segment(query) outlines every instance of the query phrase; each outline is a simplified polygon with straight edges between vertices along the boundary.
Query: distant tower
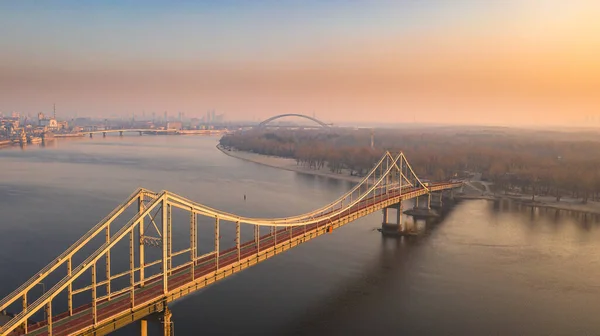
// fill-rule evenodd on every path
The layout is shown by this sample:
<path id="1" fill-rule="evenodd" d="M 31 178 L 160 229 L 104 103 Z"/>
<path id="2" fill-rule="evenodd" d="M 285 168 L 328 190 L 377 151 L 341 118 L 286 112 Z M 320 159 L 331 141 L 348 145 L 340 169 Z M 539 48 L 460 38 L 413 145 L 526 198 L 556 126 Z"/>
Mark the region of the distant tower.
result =
<path id="1" fill-rule="evenodd" d="M 56 119 L 56 106 L 57 105 L 53 104 L 53 118 Z"/>
<path id="2" fill-rule="evenodd" d="M 374 130 L 372 127 L 371 132 L 371 149 L 374 149 Z"/>

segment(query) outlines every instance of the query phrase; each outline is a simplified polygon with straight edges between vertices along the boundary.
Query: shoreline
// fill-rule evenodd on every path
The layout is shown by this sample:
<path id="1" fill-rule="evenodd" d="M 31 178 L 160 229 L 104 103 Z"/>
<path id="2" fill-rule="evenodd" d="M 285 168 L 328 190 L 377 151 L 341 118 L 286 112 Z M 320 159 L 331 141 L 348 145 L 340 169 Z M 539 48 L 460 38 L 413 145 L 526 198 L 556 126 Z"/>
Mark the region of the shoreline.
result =
<path id="1" fill-rule="evenodd" d="M 469 200 L 482 199 L 492 201 L 508 200 L 526 206 L 576 212 L 584 214 L 600 215 L 600 202 L 589 201 L 587 204 L 582 204 L 576 200 L 565 200 L 558 202 L 544 199 L 549 197 L 540 196 L 536 196 L 536 202 L 531 202 L 531 196 L 524 195 L 520 196 L 512 195 L 502 195 L 486 193 L 485 195 L 481 195 L 479 190 L 477 193 L 469 192 L 456 196 L 458 199 Z M 226 150 L 220 144 L 215 147 L 224 154 L 237 159 L 274 168 L 286 170 L 295 172 L 357 183 L 363 180 L 359 177 L 306 168 L 298 165 L 294 159 L 278 157 L 236 150 Z M 466 183 L 464 188 L 469 187 Z"/>
<path id="2" fill-rule="evenodd" d="M 462 200 L 478 200 L 499 201 L 508 200 L 517 204 L 524 206 L 536 208 L 545 208 L 563 211 L 567 211 L 584 214 L 596 215 L 600 215 L 600 206 L 596 204 L 591 204 L 573 203 L 564 201 L 559 203 L 550 201 L 531 201 L 529 196 L 523 196 L 528 198 L 526 199 L 519 196 L 506 196 L 502 195 L 488 196 L 470 195 L 467 194 L 456 196 L 455 197 Z"/>
<path id="3" fill-rule="evenodd" d="M 86 131 L 81 133 L 59 133 L 35 143 L 24 143 L 14 142 L 10 139 L 4 139 L 0 140 L 0 150 L 3 149 L 15 147 L 22 147 L 30 145 L 37 145 L 45 142 L 49 142 L 60 139 L 61 140 L 84 139 L 88 138 Z M 163 134 L 165 135 L 194 136 L 211 136 L 222 135 L 223 131 L 206 130 L 208 131 L 203 130 L 199 131 L 193 130 L 182 130 L 178 132 L 173 134 Z M 152 133 L 151 134 L 152 130 L 142 130 L 147 135 L 158 135 Z M 94 131 L 95 135 L 103 132 L 101 131 Z M 114 131 L 110 131 L 109 133 L 117 133 Z M 200 133 L 202 132 L 209 132 L 207 133 Z"/>
<path id="4" fill-rule="evenodd" d="M 245 161 L 254 163 L 274 168 L 286 170 L 300 173 L 346 181 L 358 183 L 363 179 L 362 177 L 352 176 L 307 168 L 297 165 L 296 160 L 295 159 L 272 156 L 236 150 L 231 150 L 231 151 L 224 149 L 220 144 L 215 147 L 224 154 L 231 157 Z"/>
<path id="5" fill-rule="evenodd" d="M 462 199 L 484 199 L 494 201 L 499 201 L 508 200 L 517 204 L 524 206 L 536 208 L 545 208 L 557 210 L 568 211 L 584 214 L 600 215 L 600 202 L 590 201 L 584 204 L 581 199 L 577 199 L 568 197 L 563 197 L 561 201 L 557 202 L 554 196 L 546 196 L 536 195 L 534 202 L 531 195 L 509 194 L 501 194 L 490 191 L 491 183 L 487 182 L 474 181 L 483 185 L 484 190 L 477 189 L 470 181 L 464 183 L 464 189 L 470 188 L 471 192 L 466 192 L 458 197 Z"/>

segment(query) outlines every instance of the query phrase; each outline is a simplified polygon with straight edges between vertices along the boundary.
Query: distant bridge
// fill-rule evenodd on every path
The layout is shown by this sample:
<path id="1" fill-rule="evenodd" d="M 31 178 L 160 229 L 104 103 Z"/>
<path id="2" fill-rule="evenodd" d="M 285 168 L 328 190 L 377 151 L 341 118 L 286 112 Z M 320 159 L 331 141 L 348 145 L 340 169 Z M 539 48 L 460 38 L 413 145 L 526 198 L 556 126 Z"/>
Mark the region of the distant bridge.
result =
<path id="1" fill-rule="evenodd" d="M 282 114 L 271 117 L 263 121 L 256 126 L 259 128 L 266 127 L 269 123 L 273 121 L 281 118 L 290 117 L 297 117 L 307 119 L 312 121 L 324 128 L 328 128 L 333 124 L 328 124 L 321 121 L 313 117 L 301 114 L 296 114 L 290 113 L 288 114 Z"/>
<path id="2" fill-rule="evenodd" d="M 107 130 L 95 130 L 81 131 L 76 133 L 56 134 L 53 136 L 58 138 L 77 137 L 82 137 L 89 134 L 90 139 L 95 134 L 101 134 L 105 137 L 109 133 L 119 133 L 121 136 L 125 133 L 137 133 L 140 135 L 146 134 L 153 135 L 163 134 L 176 135 L 204 135 L 221 134 L 227 132 L 227 130 L 189 130 L 167 129 L 111 129 Z"/>

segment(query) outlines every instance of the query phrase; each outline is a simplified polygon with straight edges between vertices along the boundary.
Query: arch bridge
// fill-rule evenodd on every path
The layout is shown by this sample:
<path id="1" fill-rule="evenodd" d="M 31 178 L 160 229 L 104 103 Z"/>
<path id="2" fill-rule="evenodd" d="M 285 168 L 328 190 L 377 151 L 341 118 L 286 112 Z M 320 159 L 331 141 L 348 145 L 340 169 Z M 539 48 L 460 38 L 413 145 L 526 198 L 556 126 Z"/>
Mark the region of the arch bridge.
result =
<path id="1" fill-rule="evenodd" d="M 445 182 L 432 184 L 422 182 L 415 173 L 403 154 L 393 155 L 388 152 L 377 163 L 359 184 L 333 202 L 307 213 L 283 218 L 250 218 L 212 208 L 168 191 L 155 192 L 145 189 L 138 189 L 101 221 L 55 259 L 6 297 L 0 301 L 0 311 L 4 311 L 8 321 L 0 327 L 0 335 L 104 335 L 140 319 L 143 334 L 147 324 L 145 317 L 163 311 L 165 334 L 171 334 L 167 304 L 292 248 L 377 211 L 383 210 L 384 227 L 387 223 L 388 208 L 396 208 L 398 213 L 394 227 L 398 234 L 411 233 L 400 216 L 403 201 L 424 196 L 431 202 L 431 194 L 460 187 L 462 183 Z M 42 296 L 34 297 L 34 287 L 45 283 L 48 289 Z M 234 245 L 227 246 L 221 235 L 228 232 L 235 235 Z M 211 242 L 207 244 L 199 244 L 199 237 Z"/>
<path id="2" fill-rule="evenodd" d="M 312 121 L 317 124 L 324 128 L 328 128 L 332 125 L 323 122 L 313 117 L 307 115 L 301 114 L 287 113 L 289 114 L 282 114 L 271 117 L 263 121 L 256 126 L 259 128 L 266 127 L 268 124 L 275 120 L 288 117 L 294 117 L 303 118 Z"/>

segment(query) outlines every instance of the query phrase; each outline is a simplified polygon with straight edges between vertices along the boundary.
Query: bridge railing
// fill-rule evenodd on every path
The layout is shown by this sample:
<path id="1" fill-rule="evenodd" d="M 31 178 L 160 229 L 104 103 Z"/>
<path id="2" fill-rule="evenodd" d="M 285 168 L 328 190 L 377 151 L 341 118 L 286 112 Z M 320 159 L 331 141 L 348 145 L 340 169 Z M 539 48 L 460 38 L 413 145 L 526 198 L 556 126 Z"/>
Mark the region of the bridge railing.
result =
<path id="1" fill-rule="evenodd" d="M 139 188 L 122 203 L 118 206 L 108 215 L 60 255 L 18 288 L 0 301 L 0 311 L 8 309 L 16 301 L 22 299 L 21 312 L 17 316 L 23 315 L 29 317 L 40 310 L 34 306 L 36 302 L 29 304 L 27 297 L 29 291 L 36 286 L 51 276 L 55 278 L 62 279 L 70 276 L 78 267 L 74 264 L 74 258 L 81 257 L 78 253 L 87 248 L 91 247 L 90 244 L 93 240 L 104 236 L 107 242 L 110 238 L 110 227 L 124 212 L 137 202 L 138 209 L 143 208 L 144 202 L 152 200 L 158 196 L 155 193 L 143 188 Z M 78 289 L 73 289 L 71 282 L 68 287 L 67 309 L 71 314 L 73 307 L 73 296 L 77 294 Z M 60 268 L 66 264 L 67 271 L 65 276 L 58 274 Z M 13 324 L 9 323 L 0 328 L 0 334 L 2 334 Z M 38 300 L 38 301 L 48 295 L 52 295 L 52 290 L 48 290 Z M 110 261 L 107 261 L 108 268 L 110 268 Z M 23 324 L 26 331 L 27 325 Z M 107 276 L 110 277 L 109 273 L 107 272 Z"/>
<path id="2" fill-rule="evenodd" d="M 7 335 L 21 325 L 25 326 L 28 319 L 33 315 L 45 307 L 48 319 L 46 327 L 51 331 L 52 325 L 52 300 L 63 291 L 68 290 L 71 298 L 73 291 L 71 287 L 74 281 L 81 277 L 87 270 L 92 269 L 92 286 L 88 289 L 93 291 L 92 307 L 94 312 L 93 313 L 95 320 L 97 316 L 95 312 L 98 299 L 96 295 L 96 289 L 101 285 L 97 283 L 96 265 L 100 258 L 109 256 L 110 250 L 113 247 L 129 233 L 130 235 L 130 248 L 133 249 L 134 244 L 133 233 L 133 229 L 140 226 L 144 219 L 158 206 L 164 204 L 166 191 L 160 194 L 155 196 L 149 205 L 140 205 L 139 210 L 133 218 L 115 234 L 111 236 L 107 236 L 107 241 L 81 263 L 35 301 L 13 317 L 10 321 L 0 328 L 0 335 Z M 129 270 L 131 286 L 127 287 L 127 291 L 133 292 L 134 271 L 135 273 L 134 260 L 131 260 Z M 90 239 L 85 239 L 86 240 L 78 245 L 83 246 Z M 19 293 L 15 296 L 17 298 L 23 293 Z M 107 273 L 109 284 L 111 279 Z M 163 227 L 168 223 L 165 220 Z M 133 202 L 135 198 L 129 200 Z M 131 258 L 134 253 L 130 253 Z M 140 190 L 141 195 L 144 191 Z M 9 299 L 13 301 L 15 298 Z"/>
<path id="3" fill-rule="evenodd" d="M 60 255 L 22 285 L 0 301 L 0 311 L 3 311 L 20 297 L 26 295 L 29 290 L 41 282 L 55 270 L 66 263 L 71 264 L 71 258 L 91 240 L 97 236 L 102 232 L 106 230 L 106 227 L 127 209 L 132 204 L 141 198 L 145 197 L 154 198 L 156 194 L 143 188 L 140 188 L 129 196 L 127 200 L 117 207 L 108 215 L 79 239 Z"/>

